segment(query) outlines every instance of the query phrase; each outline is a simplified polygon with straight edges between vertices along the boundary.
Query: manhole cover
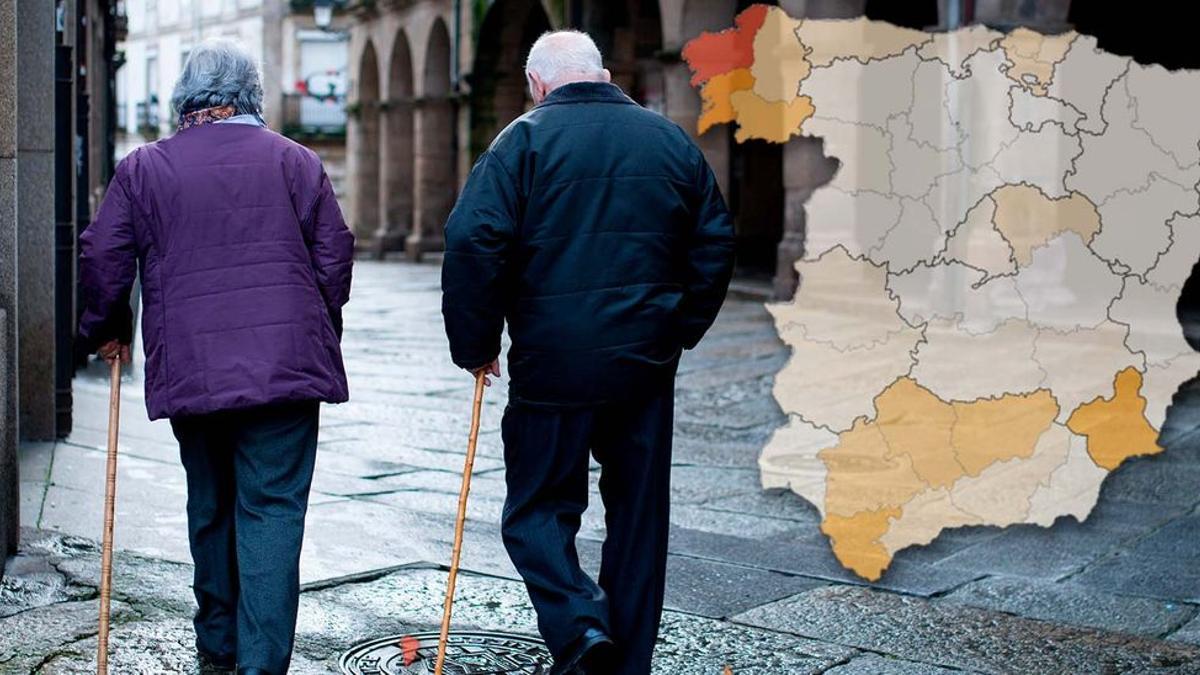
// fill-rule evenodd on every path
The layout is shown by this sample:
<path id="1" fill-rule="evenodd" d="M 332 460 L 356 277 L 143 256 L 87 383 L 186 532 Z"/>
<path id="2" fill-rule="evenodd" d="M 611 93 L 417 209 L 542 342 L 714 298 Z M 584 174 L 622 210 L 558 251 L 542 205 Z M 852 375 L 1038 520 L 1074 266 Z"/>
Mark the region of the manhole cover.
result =
<path id="1" fill-rule="evenodd" d="M 550 672 L 552 658 L 542 642 L 526 636 L 497 632 L 452 632 L 448 640 L 446 660 L 443 671 L 444 675 L 543 675 Z M 349 675 L 412 675 L 433 673 L 438 647 L 439 633 L 431 632 L 381 638 L 357 645 L 344 654 L 339 663 L 342 673 Z"/>

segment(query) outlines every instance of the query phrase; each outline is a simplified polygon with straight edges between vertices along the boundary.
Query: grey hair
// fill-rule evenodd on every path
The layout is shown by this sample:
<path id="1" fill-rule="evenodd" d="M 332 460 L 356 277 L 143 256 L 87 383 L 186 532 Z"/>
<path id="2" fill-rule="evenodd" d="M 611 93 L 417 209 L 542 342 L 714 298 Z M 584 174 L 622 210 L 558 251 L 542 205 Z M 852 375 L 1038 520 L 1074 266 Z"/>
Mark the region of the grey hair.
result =
<path id="1" fill-rule="evenodd" d="M 573 29 L 543 33 L 531 47 L 525 66 L 527 72 L 536 73 L 543 82 L 553 85 L 559 83 L 564 76 L 598 76 L 604 69 L 602 55 L 592 38 L 585 33 Z"/>
<path id="2" fill-rule="evenodd" d="M 210 107 L 233 106 L 238 114 L 261 114 L 264 94 L 258 66 L 248 52 L 235 42 L 229 40 L 215 39 L 205 41 L 193 48 L 188 57 L 173 91 L 171 101 L 175 114 L 179 115 Z"/>

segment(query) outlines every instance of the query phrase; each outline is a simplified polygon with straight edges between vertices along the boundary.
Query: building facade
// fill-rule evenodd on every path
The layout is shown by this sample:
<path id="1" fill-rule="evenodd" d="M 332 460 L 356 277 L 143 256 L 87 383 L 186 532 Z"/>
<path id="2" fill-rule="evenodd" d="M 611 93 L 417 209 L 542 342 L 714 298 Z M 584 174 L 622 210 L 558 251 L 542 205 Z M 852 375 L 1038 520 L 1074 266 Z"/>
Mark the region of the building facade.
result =
<path id="1" fill-rule="evenodd" d="M 129 34 L 122 44 L 125 60 L 117 78 L 117 127 L 135 144 L 171 133 L 174 123 L 170 103 L 171 90 L 192 47 L 208 38 L 232 39 L 244 46 L 263 67 L 264 117 L 271 128 L 299 137 L 320 136 L 341 139 L 345 132 L 346 47 L 348 38 L 340 15 L 329 27 L 317 28 L 310 0 L 125 0 L 124 7 L 128 16 Z"/>

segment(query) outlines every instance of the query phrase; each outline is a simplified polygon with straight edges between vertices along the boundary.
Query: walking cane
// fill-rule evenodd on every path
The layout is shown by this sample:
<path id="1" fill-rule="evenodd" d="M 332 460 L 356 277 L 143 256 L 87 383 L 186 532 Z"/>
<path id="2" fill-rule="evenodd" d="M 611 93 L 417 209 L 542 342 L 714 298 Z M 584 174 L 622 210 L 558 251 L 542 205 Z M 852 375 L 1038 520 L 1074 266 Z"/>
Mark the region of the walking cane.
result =
<path id="1" fill-rule="evenodd" d="M 102 546 L 100 592 L 100 609 L 98 639 L 97 666 L 97 675 L 108 675 L 108 642 L 110 615 L 111 587 L 117 456 L 120 400 L 121 361 L 119 353 L 111 362 L 109 420 L 108 435 L 104 524 Z"/>
<path id="2" fill-rule="evenodd" d="M 446 653 L 456 580 L 460 560 L 466 513 L 467 502 L 480 425 L 482 399 L 485 385 L 486 371 L 477 372 L 468 445 L 459 497 L 451 564 L 449 574 L 434 675 L 442 675 Z"/>

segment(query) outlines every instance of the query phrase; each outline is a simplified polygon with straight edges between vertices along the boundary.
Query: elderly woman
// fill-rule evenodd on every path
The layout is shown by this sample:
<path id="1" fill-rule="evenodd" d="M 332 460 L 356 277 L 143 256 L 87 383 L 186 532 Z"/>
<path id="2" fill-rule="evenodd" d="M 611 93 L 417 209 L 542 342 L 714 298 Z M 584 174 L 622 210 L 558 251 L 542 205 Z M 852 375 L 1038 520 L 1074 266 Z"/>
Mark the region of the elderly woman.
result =
<path id="1" fill-rule="evenodd" d="M 319 402 L 345 402 L 349 394 L 340 350 L 341 312 L 350 291 L 353 243 L 322 165 L 313 152 L 263 127 L 261 78 L 253 59 L 231 42 L 208 42 L 191 51 L 171 101 L 178 114 L 178 134 L 132 151 L 118 166 L 96 218 L 83 234 L 80 268 L 84 305 L 79 334 L 105 358 L 128 361 L 132 324 L 129 296 L 137 272 L 141 274 L 147 408 L 151 419 L 170 418 L 187 475 L 189 539 L 195 564 L 196 644 L 202 668 L 250 673 L 286 673 L 292 652 L 298 601 L 298 565 L 317 442 Z"/>

